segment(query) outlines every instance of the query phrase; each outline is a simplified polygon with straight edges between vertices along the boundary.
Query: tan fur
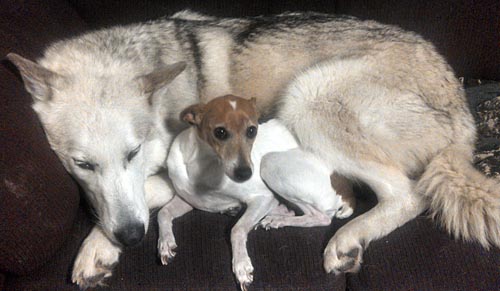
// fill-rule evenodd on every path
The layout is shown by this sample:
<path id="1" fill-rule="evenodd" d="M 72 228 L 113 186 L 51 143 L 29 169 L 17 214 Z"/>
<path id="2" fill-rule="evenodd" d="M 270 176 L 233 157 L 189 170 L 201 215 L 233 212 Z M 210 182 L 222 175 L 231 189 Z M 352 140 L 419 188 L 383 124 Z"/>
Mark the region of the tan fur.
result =
<path id="1" fill-rule="evenodd" d="M 430 207 L 432 213 L 453 235 L 477 241 L 486 247 L 490 245 L 500 246 L 500 221 L 498 181 L 485 178 L 470 165 L 476 131 L 463 90 L 449 66 L 432 45 L 417 35 L 392 26 L 351 18 L 312 13 L 288 13 L 275 16 L 238 19 L 217 19 L 184 10 L 171 18 L 143 24 L 116 27 L 90 33 L 51 45 L 37 64 L 13 55 L 8 56 L 19 68 L 27 89 L 34 97 L 34 107 L 46 131 L 49 142 L 65 166 L 85 188 L 91 203 L 104 209 L 116 209 L 107 202 L 100 202 L 89 185 L 100 179 L 87 179 L 77 164 L 81 159 L 101 166 L 105 160 L 120 169 L 128 154 L 142 142 L 147 168 L 134 178 L 153 175 L 160 169 L 173 136 L 182 126 L 176 117 L 185 106 L 222 94 L 257 97 L 257 111 L 267 117 L 275 113 L 295 136 L 303 150 L 328 164 L 328 171 L 365 182 L 375 191 L 379 202 L 374 208 L 349 222 L 336 232 L 325 249 L 324 267 L 329 273 L 359 271 L 363 250 L 371 241 L 384 236 Z M 77 261 L 72 276 L 83 288 L 101 283 L 93 279 L 109 272 L 96 269 L 104 253 L 96 250 L 104 245 L 99 240 L 113 239 L 112 228 L 120 221 L 102 219 L 95 232 L 107 235 L 90 236 L 79 257 L 94 253 L 100 256 L 89 262 Z M 158 187 L 150 195 L 162 195 L 165 199 L 144 198 L 144 183 L 148 181 L 136 181 L 129 188 L 136 199 L 135 206 L 122 209 L 142 208 L 144 225 L 149 219 L 145 201 L 163 201 L 173 194 Z M 148 90 L 161 82 L 162 68 L 169 68 L 168 81 L 185 66 L 185 70 L 168 85 L 152 94 Z M 237 132 L 244 127 L 232 122 L 229 114 L 221 121 Z M 218 146 L 220 155 L 233 157 L 234 151 L 225 152 L 225 146 Z M 102 217 L 119 217 L 103 210 Z M 143 76 L 150 76 L 150 82 L 144 82 Z M 240 142 L 235 146 L 241 149 L 245 143 Z M 128 177 L 122 183 L 131 183 Z"/>
<path id="2" fill-rule="evenodd" d="M 440 56 L 433 51 L 432 47 L 425 43 L 421 45 L 393 44 L 390 50 L 381 51 L 373 57 L 368 56 L 326 61 L 299 74 L 284 93 L 280 105 L 279 117 L 296 135 L 302 147 L 329 161 L 332 170 L 368 183 L 376 192 L 379 204 L 372 210 L 344 226 L 332 239 L 325 252 L 325 267 L 327 271 L 342 272 L 349 259 L 354 259 L 354 267 L 347 271 L 357 270 L 361 261 L 361 252 L 354 258 L 343 257 L 339 255 L 360 248 L 360 241 L 366 243 L 384 235 L 413 218 L 430 205 L 433 214 L 454 236 L 476 241 L 487 247 L 491 244 L 500 246 L 500 207 L 498 182 L 487 178 L 475 170 L 470 163 L 475 136 L 475 129 L 472 117 L 467 106 L 462 88 Z M 396 61 L 396 55 L 407 55 L 404 62 Z"/>
<path id="3" fill-rule="evenodd" d="M 251 152 L 254 139 L 246 136 L 247 131 L 250 126 L 258 127 L 258 113 L 256 109 L 256 99 L 253 98 L 249 100 L 231 95 L 218 97 L 205 104 L 197 104 L 189 107 L 182 111 L 181 115 L 181 119 L 196 127 L 199 138 L 207 143 L 214 151 L 221 160 L 226 164 L 227 175 L 233 177 L 233 172 L 235 168 L 243 166 L 252 168 Z M 226 140 L 219 140 L 214 135 L 215 128 L 224 128 L 229 136 Z"/>
<path id="4" fill-rule="evenodd" d="M 454 145 L 446 148 L 434 158 L 419 181 L 416 191 L 425 195 L 430 201 L 431 215 L 451 234 L 457 238 L 461 237 L 468 241 L 476 241 L 486 248 L 491 245 L 500 246 L 500 181 L 488 178 L 478 171 L 471 164 L 472 154 L 469 147 Z"/>

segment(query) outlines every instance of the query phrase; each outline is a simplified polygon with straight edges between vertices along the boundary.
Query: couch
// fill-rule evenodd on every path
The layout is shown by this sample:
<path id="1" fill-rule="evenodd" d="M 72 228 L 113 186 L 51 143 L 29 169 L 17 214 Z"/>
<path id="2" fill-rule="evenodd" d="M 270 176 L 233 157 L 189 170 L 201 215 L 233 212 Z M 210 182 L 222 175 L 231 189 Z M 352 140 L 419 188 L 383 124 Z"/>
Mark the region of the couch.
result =
<path id="1" fill-rule="evenodd" d="M 73 36 L 92 29 L 153 19 L 187 8 L 218 16 L 246 16 L 302 10 L 347 14 L 397 25 L 418 32 L 435 44 L 467 86 L 470 104 L 473 111 L 485 101 L 500 95 L 499 83 L 488 83 L 483 80 L 500 81 L 500 38 L 498 30 L 500 2 L 494 0 L 482 1 L 450 0 L 438 1 L 383 0 L 289 1 L 205 1 L 199 0 L 177 1 L 154 1 L 4 0 L 0 2 L 0 58 L 12 51 L 34 60 L 41 56 L 44 47 L 53 41 Z M 0 68 L 0 290 L 79 290 L 70 280 L 72 264 L 81 243 L 92 227 L 94 220 L 76 182 L 67 174 L 48 144 L 40 124 L 31 108 L 31 98 L 24 89 L 19 74 L 11 64 L 3 59 Z M 315 291 L 337 290 L 500 290 L 500 250 L 494 247 L 488 251 L 475 244 L 455 240 L 431 221 L 424 213 L 387 236 L 371 243 L 364 255 L 360 273 L 340 275 L 325 274 L 322 267 L 322 251 L 329 239 L 346 221 L 334 220 L 331 226 L 305 229 L 291 228 L 267 231 L 260 229 L 249 233 L 248 250 L 255 266 L 254 281 L 249 290 Z M 107 285 L 95 290 L 238 290 L 231 269 L 229 230 L 235 221 L 233 217 L 194 211 L 174 221 L 174 230 L 179 247 L 175 260 L 167 266 L 162 266 L 156 254 L 158 229 L 153 212 L 149 233 L 138 246 L 125 250 Z M 361 185 L 355 187 L 358 205 L 353 218 L 374 206 L 377 200 L 369 189 Z M 483 136 L 479 139 L 480 150 L 498 153 L 500 136 L 480 131 Z M 481 160 L 489 170 L 499 168 L 500 159 Z M 479 123 L 482 116 L 476 114 Z"/>

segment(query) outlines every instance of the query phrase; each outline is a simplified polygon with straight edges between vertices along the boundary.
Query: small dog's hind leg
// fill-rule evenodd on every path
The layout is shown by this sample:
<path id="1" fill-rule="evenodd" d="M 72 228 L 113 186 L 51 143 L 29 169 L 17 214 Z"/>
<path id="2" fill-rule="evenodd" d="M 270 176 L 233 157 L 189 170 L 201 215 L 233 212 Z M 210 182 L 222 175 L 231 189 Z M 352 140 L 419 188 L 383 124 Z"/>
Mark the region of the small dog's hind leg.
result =
<path id="1" fill-rule="evenodd" d="M 335 215 L 336 218 L 343 219 L 351 216 L 354 211 L 356 204 L 356 199 L 355 194 L 353 188 L 353 183 L 348 179 L 334 172 L 330 177 L 331 184 L 337 194 L 341 196 L 341 199 L 344 204 L 345 205 L 341 206 Z"/>
<path id="2" fill-rule="evenodd" d="M 304 227 L 325 226 L 331 224 L 331 217 L 321 211 L 317 209 L 313 206 L 308 204 L 301 204 L 297 203 L 296 206 L 300 208 L 303 212 L 303 215 L 299 216 L 281 215 L 272 213 L 264 218 L 260 223 L 261 226 L 267 230 L 273 228 L 281 228 L 287 226 Z"/>
<path id="3" fill-rule="evenodd" d="M 175 250 L 177 247 L 174 234 L 173 235 L 172 224 L 174 219 L 179 217 L 185 214 L 193 209 L 191 205 L 186 202 L 176 195 L 158 212 L 159 235 L 158 244 L 158 251 L 162 264 L 166 265 L 172 261 L 176 254 Z"/>
<path id="4" fill-rule="evenodd" d="M 261 162 L 261 176 L 268 186 L 280 196 L 298 206 L 304 213 L 304 215 L 292 217 L 271 214 L 262 221 L 261 225 L 266 228 L 278 228 L 286 226 L 291 226 L 308 227 L 329 225 L 333 216 L 344 218 L 352 214 L 352 209 L 333 188 L 328 168 L 321 161 L 311 154 L 299 149 L 295 149 L 290 151 L 270 153 L 264 156 Z M 347 193 L 349 189 L 347 186 L 341 189 Z"/>
<path id="5" fill-rule="evenodd" d="M 269 215 L 273 215 L 286 216 L 290 217 L 291 216 L 295 216 L 295 212 L 287 207 L 287 206 L 283 204 L 279 204 L 279 205 L 272 209 Z"/>
<path id="6" fill-rule="evenodd" d="M 72 277 L 72 282 L 78 284 L 81 290 L 95 287 L 103 284 L 104 279 L 110 277 L 112 274 L 112 270 L 119 260 L 119 256 L 121 251 L 120 247 L 111 242 L 99 226 L 94 226 L 90 233 L 86 238 L 81 246 L 73 266 Z"/>

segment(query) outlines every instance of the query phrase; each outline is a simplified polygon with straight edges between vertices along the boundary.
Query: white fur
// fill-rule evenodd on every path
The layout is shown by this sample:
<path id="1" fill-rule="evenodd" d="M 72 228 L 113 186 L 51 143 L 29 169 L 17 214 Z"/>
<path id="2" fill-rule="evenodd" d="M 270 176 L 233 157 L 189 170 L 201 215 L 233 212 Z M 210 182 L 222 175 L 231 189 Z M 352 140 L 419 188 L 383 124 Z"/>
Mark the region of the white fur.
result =
<path id="1" fill-rule="evenodd" d="M 75 261 L 72 276 L 72 282 L 77 284 L 83 288 L 89 286 L 102 285 L 102 279 L 112 276 L 112 270 L 115 264 L 118 262 L 121 249 L 110 241 L 106 235 L 102 232 L 101 228 L 94 227 L 81 246 L 77 257 Z"/>
<path id="2" fill-rule="evenodd" d="M 80 45 L 89 34 L 81 38 L 55 44 L 48 49 L 44 58 L 40 60 L 40 66 L 14 54 L 9 55 L 20 69 L 28 91 L 32 93 L 34 101 L 33 107 L 41 121 L 51 146 L 67 170 L 80 183 L 99 221 L 79 251 L 73 270 L 73 281 L 83 289 L 101 284 L 103 279 L 111 274 L 111 266 L 118 262 L 120 250 L 116 234 L 132 225 L 140 226 L 147 232 L 150 208 L 162 206 L 173 197 L 173 191 L 158 173 L 165 164 L 168 147 L 171 141 L 171 133 L 166 130 L 164 121 L 173 113 L 176 118 L 180 109 L 191 103 L 193 96 L 186 88 L 185 76 L 180 76 L 168 85 L 155 78 L 153 92 L 145 92 L 149 74 L 155 71 L 154 66 L 149 67 L 144 63 L 131 61 L 127 62 L 116 60 L 113 55 L 103 51 L 91 53 Z M 80 162 L 92 163 L 93 170 L 78 167 Z M 186 95 L 184 100 L 174 100 L 173 96 L 177 96 L 179 89 Z M 167 78 L 172 66 L 166 65 L 160 68 Z M 128 156 L 134 149 L 138 149 L 137 154 L 129 161 Z M 101 262 L 109 267 L 100 267 Z M 171 77 L 178 74 L 178 69 Z M 45 90 L 48 83 L 50 88 Z"/>
<path id="3" fill-rule="evenodd" d="M 159 251 L 164 265 L 175 255 L 173 249 L 177 246 L 171 228 L 172 220 L 188 211 L 193 207 L 211 212 L 223 212 L 230 211 L 244 204 L 248 207 L 231 231 L 231 240 L 233 252 L 233 270 L 243 290 L 253 281 L 252 273 L 253 267 L 246 249 L 247 234 L 264 216 L 271 214 L 277 220 L 288 221 L 291 215 L 278 206 L 278 202 L 262 180 L 260 176 L 261 161 L 265 155 L 271 152 L 276 153 L 297 149 L 297 143 L 289 131 L 277 120 L 272 120 L 259 126 L 259 131 L 252 149 L 252 161 L 254 165 L 254 173 L 248 181 L 241 183 L 234 182 L 225 174 L 222 166 L 212 149 L 198 137 L 196 128 L 191 128 L 181 133 L 174 141 L 170 150 L 167 162 L 170 177 L 180 198 L 175 198 L 161 209 L 159 216 L 159 222 L 162 227 L 159 242 Z M 330 174 L 326 171 L 321 172 L 322 178 L 328 181 L 328 191 L 320 190 L 315 180 L 309 180 L 311 176 L 304 173 L 310 169 L 289 169 L 294 166 L 286 163 L 267 165 L 266 170 L 281 169 L 285 172 L 289 170 L 304 175 L 298 179 L 292 180 L 283 188 L 289 191 L 278 192 L 282 196 L 299 205 L 308 205 L 322 214 L 327 219 L 321 225 L 330 224 L 331 218 L 343 204 L 330 185 Z M 294 191 L 302 182 L 311 187 L 309 192 L 305 193 Z M 316 159 L 305 161 L 313 168 L 322 168 L 321 162 Z M 308 193 L 316 193 L 317 200 L 311 201 Z M 265 227 L 274 227 L 267 223 Z M 311 213 L 305 212 L 306 217 Z"/>
<path id="4" fill-rule="evenodd" d="M 120 216 L 142 222 L 148 219 L 148 207 L 158 207 L 173 197 L 172 186 L 160 176 L 150 177 L 164 166 L 164 158 L 173 136 L 179 130 L 178 113 L 188 105 L 226 94 L 257 97 L 257 107 L 262 115 L 280 111 L 278 116 L 297 139 L 304 155 L 311 155 L 324 164 L 320 172 L 332 172 L 364 181 L 375 190 L 379 203 L 375 208 L 346 224 L 335 234 L 325 251 L 325 269 L 334 272 L 354 271 L 359 268 L 363 249 L 372 240 L 387 234 L 419 213 L 427 206 L 454 235 L 477 241 L 484 246 L 500 246 L 498 183 L 483 177 L 469 165 L 475 138 L 474 122 L 467 106 L 464 93 L 450 68 L 432 45 L 415 34 L 375 22 L 313 15 L 326 21 L 301 21 L 310 14 L 287 14 L 269 18 L 220 19 L 185 11 L 174 16 L 178 21 L 165 20 L 97 31 L 51 45 L 37 67 L 12 55 L 8 56 L 20 69 L 27 91 L 33 95 L 34 105 L 52 147 L 70 173 L 77 178 L 99 215 L 100 223 L 85 242 L 75 263 L 73 276 L 82 288 L 99 284 L 109 271 L 98 268 L 97 262 L 117 261 L 117 256 L 108 256 L 102 248 L 114 241 L 113 232 L 123 221 Z M 185 61 L 188 68 L 170 84 L 159 89 L 152 95 L 143 91 L 148 87 L 144 77 L 162 65 Z M 280 170 L 273 176 L 272 166 L 264 177 L 268 183 L 290 199 L 307 200 L 305 196 L 299 197 L 284 184 L 295 171 Z M 245 258 L 241 237 L 246 237 L 246 229 L 254 222 L 235 227 L 233 246 L 235 258 Z M 74 158 L 91 160 L 100 166 L 95 173 L 82 172 L 74 163 Z M 235 266 L 238 279 L 249 282 L 250 260 L 243 259 Z M 307 224 L 327 221 L 318 209 L 306 205 L 301 208 L 312 217 Z M 298 221 L 277 217 L 269 221 L 269 227 L 294 224 Z M 142 150 L 130 163 L 126 163 L 125 154 L 140 144 Z M 158 218 L 179 216 L 187 207 L 164 211 Z M 273 157 L 285 164 L 302 160 L 289 159 L 285 153 Z M 229 206 L 242 202 L 236 197 L 223 202 Z M 267 25 L 268 21 L 283 21 L 284 25 Z M 97 254 L 95 260 L 85 259 L 91 253 Z M 255 31 L 253 24 L 267 24 Z M 327 179 L 318 179 L 324 186 Z M 260 209 L 248 208 L 249 213 Z"/>
<path id="5" fill-rule="evenodd" d="M 222 30 L 211 30 L 203 31 L 199 34 L 200 40 L 199 46 L 203 49 L 205 54 L 203 68 L 203 73 L 206 79 L 205 89 L 200 96 L 201 100 L 208 100 L 214 97 L 226 95 L 232 93 L 229 81 L 230 77 L 231 59 L 230 59 L 232 40 L 231 36 Z M 212 71 L 217 71 L 217 74 L 213 74 Z"/>
<path id="6" fill-rule="evenodd" d="M 237 108 L 237 104 L 236 101 L 229 101 L 229 103 L 233 109 L 234 110 L 238 109 Z"/>
<path id="7" fill-rule="evenodd" d="M 471 138 L 475 130 L 466 106 L 453 106 L 439 98 L 451 98 L 446 90 L 458 89 L 458 84 L 446 79 L 441 88 L 444 92 L 429 91 L 433 99 L 424 99 L 414 93 L 413 84 L 403 84 L 404 88 L 391 87 L 390 74 L 384 74 L 383 70 L 397 70 L 400 63 L 393 64 L 396 68 L 377 66 L 378 60 L 367 58 L 354 58 L 344 60 L 326 61 L 303 72 L 292 82 L 282 98 L 279 117 L 289 129 L 293 131 L 303 149 L 325 162 L 329 171 L 336 172 L 365 182 L 376 192 L 378 203 L 374 208 L 349 222 L 336 232 L 325 249 L 324 269 L 329 273 L 357 272 L 361 265 L 363 251 L 371 241 L 381 238 L 418 215 L 429 206 L 429 201 L 422 193 L 434 198 L 434 213 L 445 213 L 445 225 L 466 238 L 474 237 L 481 242 L 498 240 L 498 231 L 481 229 L 480 219 L 470 213 L 477 211 L 471 209 L 460 214 L 444 204 L 456 201 L 455 205 L 471 205 L 472 197 L 492 197 L 491 193 L 463 194 L 467 188 L 465 174 L 452 173 L 446 168 L 453 168 L 442 161 L 439 157 L 450 152 L 443 151 L 453 141 L 467 149 L 472 149 Z M 471 168 L 467 153 L 452 149 L 452 153 Z M 420 175 L 426 164 L 430 164 L 420 181 L 411 180 L 411 175 Z M 490 211 L 492 221 L 498 221 L 498 211 Z M 458 177 L 450 186 L 440 180 L 448 179 Z M 480 211 L 489 209 L 483 201 L 478 204 Z M 455 187 L 460 188 L 459 194 L 449 192 Z M 454 171 L 465 171 L 466 167 L 455 167 Z M 442 115 L 432 105 L 449 115 Z M 469 222 L 472 226 L 467 226 L 466 218 L 472 218 Z M 472 174 L 468 173 L 469 177 L 480 180 Z M 417 183 L 421 184 L 421 189 L 416 188 Z M 490 236 L 481 240 L 485 234 Z"/>

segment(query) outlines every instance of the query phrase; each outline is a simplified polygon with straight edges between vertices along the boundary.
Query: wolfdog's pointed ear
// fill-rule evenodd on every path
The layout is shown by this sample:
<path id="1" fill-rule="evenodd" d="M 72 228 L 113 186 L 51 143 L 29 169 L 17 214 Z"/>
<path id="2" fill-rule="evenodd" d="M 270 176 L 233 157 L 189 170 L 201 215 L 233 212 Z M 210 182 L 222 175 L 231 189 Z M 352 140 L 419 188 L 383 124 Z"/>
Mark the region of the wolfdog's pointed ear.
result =
<path id="1" fill-rule="evenodd" d="M 23 79 L 26 90 L 31 94 L 35 101 L 43 101 L 41 102 L 49 101 L 51 97 L 51 87 L 50 82 L 59 76 L 57 74 L 49 70 L 44 68 L 36 63 L 22 57 L 14 53 L 9 53 L 6 57 L 17 67 Z"/>
<path id="2" fill-rule="evenodd" d="M 197 104 L 189 106 L 180 113 L 180 119 L 185 122 L 186 122 L 191 125 L 199 125 L 201 122 L 204 110 L 204 105 L 202 104 Z"/>
<path id="3" fill-rule="evenodd" d="M 166 65 L 161 68 L 150 73 L 139 77 L 142 83 L 143 89 L 146 94 L 151 94 L 160 89 L 175 79 L 179 74 L 183 72 L 186 67 L 186 62 L 177 62 L 177 63 Z M 149 100 L 151 104 L 152 100 Z"/>

